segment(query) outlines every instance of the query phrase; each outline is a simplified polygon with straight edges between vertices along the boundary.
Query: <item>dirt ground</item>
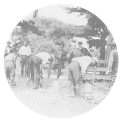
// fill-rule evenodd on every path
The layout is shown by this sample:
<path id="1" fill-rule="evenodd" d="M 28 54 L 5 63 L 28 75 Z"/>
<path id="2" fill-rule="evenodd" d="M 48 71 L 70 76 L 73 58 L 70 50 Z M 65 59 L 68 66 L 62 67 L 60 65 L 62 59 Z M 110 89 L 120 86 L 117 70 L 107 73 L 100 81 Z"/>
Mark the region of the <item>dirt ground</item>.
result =
<path id="1" fill-rule="evenodd" d="M 65 118 L 80 115 L 90 110 L 96 106 L 105 98 L 108 93 L 110 89 L 109 87 L 109 83 L 101 82 L 96 82 L 94 87 L 93 89 L 92 98 L 89 99 L 91 100 L 88 100 L 83 97 L 87 96 L 83 94 L 83 86 L 82 84 L 81 91 L 81 96 L 79 97 L 75 97 L 74 98 L 72 89 L 71 92 L 68 87 L 68 85 L 67 76 L 61 76 L 59 80 L 55 80 L 55 75 L 51 76 L 51 79 L 46 79 L 46 76 L 44 76 L 44 80 L 43 85 L 42 87 L 38 89 L 34 89 L 32 88 L 33 84 L 30 82 L 27 86 L 27 83 L 28 79 L 24 78 L 20 78 L 19 79 L 18 74 L 15 79 L 16 85 L 15 87 L 11 87 L 13 91 L 19 100 L 25 105 L 32 110 L 40 114 L 51 117 Z M 59 83 L 63 83 L 61 91 L 57 91 Z"/>
<path id="2" fill-rule="evenodd" d="M 86 95 L 86 92 L 84 95 L 84 89 L 89 88 L 89 93 L 91 90 L 91 86 L 87 85 L 88 86 L 81 85 L 81 96 L 75 97 L 73 93 L 72 88 L 70 91 L 68 84 L 69 84 L 67 74 L 66 76 L 64 75 L 59 78 L 59 80 L 56 80 L 56 75 L 51 75 L 50 79 L 47 79 L 47 78 L 46 74 L 42 75 L 44 76 L 43 84 L 41 88 L 37 89 L 33 89 L 33 83 L 30 82 L 27 86 L 28 79 L 19 77 L 20 73 L 20 66 L 18 62 L 17 61 L 16 75 L 15 79 L 16 85 L 17 86 L 11 87 L 14 93 L 21 102 L 29 108 L 34 111 L 40 114 L 51 117 L 60 118 L 74 117 L 75 116 L 80 115 L 88 111 L 89 111 L 99 104 L 106 96 L 110 90 L 109 85 L 111 84 L 108 82 L 95 82 L 95 86 L 93 87 L 92 94 Z M 90 95 L 90 100 L 87 100 L 86 97 L 89 97 Z M 61 85 L 61 88 L 59 88 L 60 86 L 58 85 Z"/>

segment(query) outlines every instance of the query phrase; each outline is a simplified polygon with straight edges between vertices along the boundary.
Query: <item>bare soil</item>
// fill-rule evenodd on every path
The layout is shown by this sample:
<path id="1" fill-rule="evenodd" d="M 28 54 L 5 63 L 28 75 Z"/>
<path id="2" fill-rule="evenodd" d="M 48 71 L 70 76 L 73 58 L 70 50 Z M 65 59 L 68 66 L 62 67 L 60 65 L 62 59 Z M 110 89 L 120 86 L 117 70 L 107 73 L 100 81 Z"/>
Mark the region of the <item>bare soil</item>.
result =
<path id="1" fill-rule="evenodd" d="M 88 99 L 84 98 L 87 95 L 83 94 L 83 86 L 82 84 L 81 91 L 81 96 L 77 97 L 73 96 L 73 92 L 72 90 L 70 91 L 68 87 L 68 85 L 67 76 L 61 76 L 59 80 L 55 80 L 55 75 L 51 76 L 51 79 L 46 79 L 46 75 L 44 78 L 43 86 L 41 88 L 37 89 L 33 89 L 33 83 L 30 82 L 28 86 L 27 83 L 28 79 L 24 78 L 19 78 L 18 74 L 17 76 L 16 74 L 15 83 L 16 81 L 16 85 L 15 87 L 11 87 L 14 93 L 21 102 L 29 108 L 34 111 L 40 114 L 51 117 L 65 118 L 80 115 L 92 109 L 100 103 L 106 96 L 110 90 L 108 82 L 95 82 L 95 87 L 94 85 L 93 92 L 91 98 Z M 59 83 L 61 82 L 62 84 L 63 82 L 61 91 L 57 90 L 58 88 L 56 87 L 59 87 L 54 84 L 58 82 Z"/>

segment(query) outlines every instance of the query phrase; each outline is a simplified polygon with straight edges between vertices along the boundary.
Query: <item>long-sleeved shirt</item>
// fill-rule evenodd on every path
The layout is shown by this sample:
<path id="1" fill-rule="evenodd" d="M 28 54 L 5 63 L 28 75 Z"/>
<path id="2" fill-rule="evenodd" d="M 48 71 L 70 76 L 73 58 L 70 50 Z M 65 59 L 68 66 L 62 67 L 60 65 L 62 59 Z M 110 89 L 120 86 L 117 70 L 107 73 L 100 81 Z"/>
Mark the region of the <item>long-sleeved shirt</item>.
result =
<path id="1" fill-rule="evenodd" d="M 26 46 L 22 46 L 22 48 L 21 46 L 18 53 L 21 55 L 24 55 L 29 56 L 31 53 L 31 48 L 28 46 L 24 47 Z"/>

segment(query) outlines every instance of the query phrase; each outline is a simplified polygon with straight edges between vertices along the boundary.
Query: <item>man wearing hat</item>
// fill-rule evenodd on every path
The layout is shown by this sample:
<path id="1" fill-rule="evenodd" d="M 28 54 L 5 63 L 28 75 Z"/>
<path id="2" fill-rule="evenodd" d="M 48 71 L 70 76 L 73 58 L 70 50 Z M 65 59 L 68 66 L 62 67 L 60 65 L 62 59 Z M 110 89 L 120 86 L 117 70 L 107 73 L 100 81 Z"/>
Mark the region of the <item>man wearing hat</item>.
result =
<path id="1" fill-rule="evenodd" d="M 87 56 L 88 56 L 92 57 L 91 53 L 87 50 L 87 48 L 82 47 L 82 43 L 83 44 L 80 40 L 78 43 L 78 51 L 79 49 L 82 53 L 82 55 Z"/>
<path id="2" fill-rule="evenodd" d="M 24 66 L 25 68 L 25 73 L 28 78 L 28 67 L 29 57 L 31 54 L 31 49 L 28 45 L 28 41 L 25 41 L 23 46 L 20 47 L 19 52 L 18 52 L 21 58 L 21 74 L 23 78 L 24 70 Z"/>

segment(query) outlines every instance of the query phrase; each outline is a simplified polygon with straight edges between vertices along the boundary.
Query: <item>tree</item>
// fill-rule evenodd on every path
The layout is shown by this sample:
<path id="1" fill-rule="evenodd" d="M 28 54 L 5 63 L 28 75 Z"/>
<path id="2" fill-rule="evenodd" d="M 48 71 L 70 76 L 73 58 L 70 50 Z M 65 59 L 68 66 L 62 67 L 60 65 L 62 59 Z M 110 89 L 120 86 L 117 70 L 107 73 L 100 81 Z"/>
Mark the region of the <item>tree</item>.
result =
<path id="1" fill-rule="evenodd" d="M 78 35 L 79 37 L 83 37 L 89 40 L 88 42 L 91 46 L 91 44 L 95 39 L 92 37 L 98 37 L 101 39 L 96 41 L 98 41 L 98 42 L 101 41 L 101 46 L 100 50 L 101 54 L 100 58 L 104 60 L 105 58 L 105 50 L 106 40 L 105 40 L 106 38 L 109 34 L 109 32 L 106 25 L 96 16 L 92 13 L 82 8 L 78 7 L 74 8 L 76 7 L 72 8 L 64 7 L 65 10 L 69 13 L 75 13 L 75 12 L 79 14 L 79 16 L 84 16 L 87 20 L 87 24 L 84 32 Z M 99 43 L 96 43 L 96 44 L 97 45 Z"/>
<path id="2" fill-rule="evenodd" d="M 87 20 L 88 22 L 86 26 L 85 27 L 85 31 L 81 34 L 77 35 L 80 37 L 83 37 L 88 39 L 89 40 L 95 40 L 91 37 L 98 37 L 102 40 L 100 41 L 105 41 L 105 39 L 107 36 L 108 35 L 109 35 L 107 27 L 99 18 L 92 13 L 84 9 L 79 7 L 73 8 L 64 7 L 64 8 L 67 12 L 71 14 L 72 13 L 78 13 L 80 17 L 81 16 L 84 16 Z"/>
<path id="3" fill-rule="evenodd" d="M 25 34 L 29 31 L 33 32 L 34 34 L 41 35 L 42 33 L 42 32 L 38 30 L 39 29 L 35 26 L 35 22 L 33 20 L 25 21 L 27 20 L 23 20 L 21 21 L 16 25 L 19 26 L 22 28 L 22 33 Z"/>

